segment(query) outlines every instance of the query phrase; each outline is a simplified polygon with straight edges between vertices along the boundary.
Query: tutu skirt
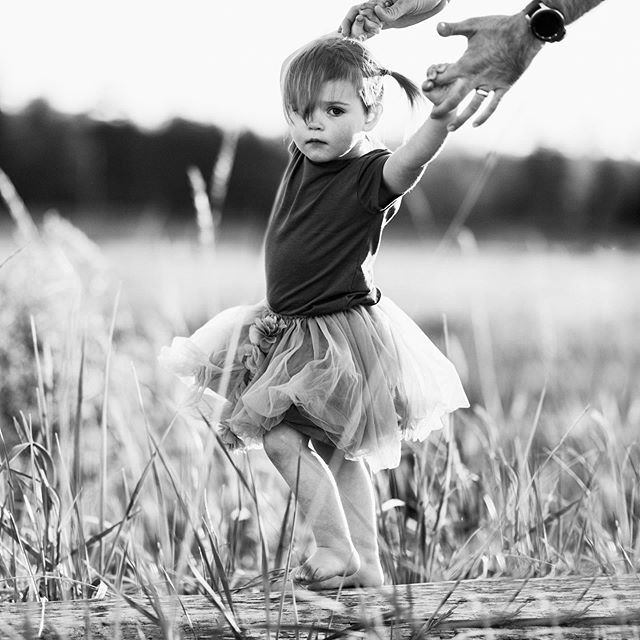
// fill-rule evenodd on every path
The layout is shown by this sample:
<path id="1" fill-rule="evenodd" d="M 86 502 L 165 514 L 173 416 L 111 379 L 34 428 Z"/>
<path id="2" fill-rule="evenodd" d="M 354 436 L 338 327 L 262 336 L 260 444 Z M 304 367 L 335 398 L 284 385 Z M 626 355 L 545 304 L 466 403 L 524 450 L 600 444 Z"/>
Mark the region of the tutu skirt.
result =
<path id="1" fill-rule="evenodd" d="M 347 459 L 365 459 L 373 471 L 398 466 L 402 439 L 424 440 L 430 432 L 443 426 L 448 413 L 469 404 L 455 368 L 411 319 L 389 299 L 384 298 L 375 306 L 362 306 L 322 316 L 284 316 L 271 311 L 265 302 L 230 308 L 216 315 L 189 338 L 178 337 L 160 352 L 160 361 L 189 385 L 191 391 L 186 404 L 219 428 L 222 437 L 229 446 L 250 447 L 260 446 L 263 434 L 283 421 L 342 450 Z"/>

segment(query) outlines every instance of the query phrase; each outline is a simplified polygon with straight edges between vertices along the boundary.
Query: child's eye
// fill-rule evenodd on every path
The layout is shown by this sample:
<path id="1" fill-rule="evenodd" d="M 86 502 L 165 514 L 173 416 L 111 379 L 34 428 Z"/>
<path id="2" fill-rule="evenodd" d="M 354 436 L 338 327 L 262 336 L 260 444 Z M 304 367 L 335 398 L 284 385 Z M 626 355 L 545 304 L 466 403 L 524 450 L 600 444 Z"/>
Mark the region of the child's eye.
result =
<path id="1" fill-rule="evenodd" d="M 328 113 L 332 116 L 338 116 L 343 114 L 345 110 L 339 107 L 331 107 L 328 109 Z"/>

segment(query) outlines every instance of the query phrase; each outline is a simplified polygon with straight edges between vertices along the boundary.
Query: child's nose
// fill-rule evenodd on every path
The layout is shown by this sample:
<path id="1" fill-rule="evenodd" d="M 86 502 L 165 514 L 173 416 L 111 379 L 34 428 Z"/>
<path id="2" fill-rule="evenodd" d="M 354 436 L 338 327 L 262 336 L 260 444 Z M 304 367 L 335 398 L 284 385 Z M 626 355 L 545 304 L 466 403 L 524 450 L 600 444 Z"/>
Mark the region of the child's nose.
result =
<path id="1" fill-rule="evenodd" d="M 320 115 L 317 111 L 309 115 L 307 122 L 307 128 L 317 130 L 322 128 L 322 123 Z"/>

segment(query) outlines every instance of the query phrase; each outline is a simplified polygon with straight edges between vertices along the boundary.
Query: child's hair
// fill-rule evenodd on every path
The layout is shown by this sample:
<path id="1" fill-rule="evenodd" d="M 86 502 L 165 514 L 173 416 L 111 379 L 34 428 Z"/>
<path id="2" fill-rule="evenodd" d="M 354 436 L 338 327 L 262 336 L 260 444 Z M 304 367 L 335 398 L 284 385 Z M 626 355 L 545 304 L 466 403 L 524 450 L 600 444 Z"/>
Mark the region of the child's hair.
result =
<path id="1" fill-rule="evenodd" d="M 395 79 L 405 93 L 412 107 L 422 99 L 421 91 L 414 83 L 402 74 L 384 68 L 375 60 L 368 49 L 359 41 L 351 38 L 331 37 L 315 41 L 294 56 L 284 70 L 282 80 L 282 93 L 285 115 L 289 118 L 292 112 L 299 114 L 306 120 L 312 113 L 323 83 L 334 80 L 342 80 L 350 82 L 359 93 L 364 107 L 367 112 L 377 103 L 381 101 L 383 94 L 383 77 L 388 74 Z"/>

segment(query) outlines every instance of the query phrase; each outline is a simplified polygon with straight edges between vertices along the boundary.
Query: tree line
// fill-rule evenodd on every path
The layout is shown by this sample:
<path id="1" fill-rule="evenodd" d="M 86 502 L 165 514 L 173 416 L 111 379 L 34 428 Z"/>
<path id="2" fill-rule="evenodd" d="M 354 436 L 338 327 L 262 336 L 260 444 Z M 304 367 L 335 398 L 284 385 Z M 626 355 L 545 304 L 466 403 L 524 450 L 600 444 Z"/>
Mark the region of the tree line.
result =
<path id="1" fill-rule="evenodd" d="M 100 121 L 83 115 L 69 116 L 57 112 L 40 99 L 15 114 L 0 113 L 0 168 L 9 176 L 29 208 L 35 212 L 54 207 L 73 220 L 95 215 L 110 221 L 151 212 L 173 224 L 193 219 L 192 193 L 186 171 L 195 166 L 209 183 L 226 134 L 220 127 L 176 119 L 159 128 L 148 131 L 126 121 Z M 607 159 L 569 158 L 554 150 L 540 149 L 526 157 L 500 156 L 488 159 L 447 149 L 434 163 L 405 205 L 410 215 L 400 216 L 395 225 L 442 230 L 470 202 L 465 223 L 476 232 L 522 227 L 548 234 L 582 235 L 596 233 L 618 233 L 640 228 L 640 163 Z M 285 137 L 270 139 L 246 130 L 237 136 L 232 169 L 227 179 L 222 224 L 265 224 L 287 156 Z"/>

